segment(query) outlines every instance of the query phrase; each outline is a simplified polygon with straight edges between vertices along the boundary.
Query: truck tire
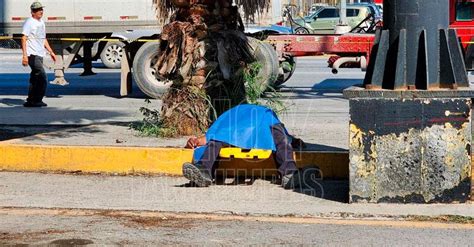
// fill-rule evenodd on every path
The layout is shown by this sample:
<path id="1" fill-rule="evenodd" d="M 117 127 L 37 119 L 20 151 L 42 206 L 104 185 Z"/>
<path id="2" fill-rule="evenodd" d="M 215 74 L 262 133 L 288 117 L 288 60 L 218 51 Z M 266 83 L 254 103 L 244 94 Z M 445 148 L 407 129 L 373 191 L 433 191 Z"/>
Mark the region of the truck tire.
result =
<path id="1" fill-rule="evenodd" d="M 280 61 L 279 66 L 280 68 L 278 80 L 275 83 L 275 88 L 279 88 L 283 84 L 291 78 L 295 71 L 297 62 L 296 57 L 289 55 L 284 55 L 282 61 Z"/>
<path id="2" fill-rule="evenodd" d="M 249 43 L 253 50 L 255 58 L 257 63 L 261 64 L 261 68 L 257 77 L 257 83 L 261 85 L 261 89 L 262 93 L 268 89 L 274 84 L 278 77 L 278 60 L 275 60 L 276 54 L 275 52 L 275 56 L 271 53 L 274 52 L 273 47 L 271 51 L 268 46 L 263 42 L 254 38 L 249 37 Z"/>
<path id="3" fill-rule="evenodd" d="M 116 69 L 121 68 L 121 66 L 123 47 L 126 45 L 122 42 L 118 41 L 113 41 L 115 42 L 108 42 L 105 46 L 103 50 L 100 55 L 102 62 L 107 68 Z"/>
<path id="4" fill-rule="evenodd" d="M 135 56 L 133 63 L 133 77 L 141 91 L 147 95 L 152 98 L 158 99 L 166 92 L 169 87 L 171 83 L 165 84 L 165 81 L 159 81 L 155 76 L 155 70 L 154 66 L 158 58 L 159 52 L 159 42 L 147 42 L 138 50 Z"/>
<path id="5" fill-rule="evenodd" d="M 270 59 L 271 67 L 272 71 L 271 72 L 272 77 L 270 78 L 269 85 L 270 88 L 267 89 L 275 89 L 277 85 L 277 83 L 279 76 L 279 59 L 275 49 L 274 48 L 270 43 L 264 42 L 263 43 L 264 47 L 268 50 L 267 51 L 270 56 L 271 60 Z"/>

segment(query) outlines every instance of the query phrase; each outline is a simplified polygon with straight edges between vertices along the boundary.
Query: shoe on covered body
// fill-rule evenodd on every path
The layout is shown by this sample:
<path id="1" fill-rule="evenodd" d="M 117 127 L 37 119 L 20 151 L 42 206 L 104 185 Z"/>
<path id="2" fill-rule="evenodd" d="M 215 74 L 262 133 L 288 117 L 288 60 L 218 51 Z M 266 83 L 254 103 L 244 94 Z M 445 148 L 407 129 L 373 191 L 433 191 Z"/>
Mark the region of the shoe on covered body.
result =
<path id="1" fill-rule="evenodd" d="M 185 163 L 183 166 L 183 173 L 184 177 L 185 177 L 199 187 L 207 187 L 211 185 L 212 183 L 212 178 L 208 171 L 206 169 L 200 168 L 197 166 L 191 163 Z"/>
<path id="2" fill-rule="evenodd" d="M 295 171 L 292 173 L 290 173 L 286 175 L 282 176 L 281 183 L 282 181 L 282 187 L 285 189 L 293 189 L 301 185 L 301 174 L 299 171 Z"/>

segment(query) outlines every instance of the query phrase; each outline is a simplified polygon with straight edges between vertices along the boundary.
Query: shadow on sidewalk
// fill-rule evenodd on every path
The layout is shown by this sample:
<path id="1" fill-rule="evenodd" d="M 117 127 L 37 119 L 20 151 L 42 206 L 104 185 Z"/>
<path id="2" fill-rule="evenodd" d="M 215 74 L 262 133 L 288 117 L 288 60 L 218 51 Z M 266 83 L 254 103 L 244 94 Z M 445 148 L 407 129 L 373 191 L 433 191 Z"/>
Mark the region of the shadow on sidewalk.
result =
<path id="1" fill-rule="evenodd" d="M 121 98 L 120 93 L 120 72 L 113 73 L 107 72 L 89 77 L 81 77 L 79 73 L 66 73 L 66 79 L 70 84 L 66 86 L 53 85 L 48 82 L 46 94 L 46 98 L 58 98 L 62 96 L 73 96 L 86 95 L 99 96 L 101 95 L 113 98 Z M 29 73 L 0 73 L 0 95 L 7 96 L 14 96 L 23 95 L 25 99 L 28 93 L 29 82 Z M 148 98 L 138 87 L 135 82 L 132 85 L 132 92 L 126 97 L 131 98 L 143 99 Z M 48 75 L 48 81 L 51 81 L 55 77 L 50 72 Z"/>
<path id="2" fill-rule="evenodd" d="M 292 190 L 295 193 L 299 193 L 308 196 L 322 199 L 332 201 L 344 203 L 348 203 L 349 199 L 349 180 L 325 180 L 317 179 L 308 181 Z M 280 187 L 281 181 L 277 179 L 267 178 L 245 178 L 241 177 L 233 178 L 229 178 L 225 179 L 221 177 L 218 177 L 214 186 L 252 186 L 255 182 L 257 180 L 261 179 L 270 182 L 273 186 Z M 184 184 L 175 187 L 188 188 L 193 188 L 196 186 L 191 182 Z M 205 187 L 200 189 L 206 189 Z M 281 187 L 282 191 L 284 189 Z"/>
<path id="3" fill-rule="evenodd" d="M 21 105 L 7 108 L 0 108 L 0 114 L 3 118 L 0 122 L 0 142 L 21 138 L 23 142 L 64 138 L 76 136 L 80 137 L 81 135 L 99 133 L 104 132 L 98 127 L 92 125 L 98 125 L 109 124 L 121 126 L 127 126 L 131 123 L 113 121 L 114 118 L 122 116 L 122 114 L 117 112 L 109 111 L 77 110 L 50 108 L 25 108 Z M 12 105 L 20 103 L 16 100 L 7 99 L 2 101 Z M 84 124 L 84 120 L 90 122 Z"/>
<path id="4" fill-rule="evenodd" d="M 4 99 L 0 99 L 0 104 L 3 104 L 7 106 L 22 106 L 25 102 L 25 100 L 20 99 L 6 98 L 2 98 Z"/>
<path id="5" fill-rule="evenodd" d="M 103 132 L 98 128 L 93 126 L 76 126 L 72 125 L 64 126 L 51 125 L 47 126 L 12 126 L 4 125 L 0 127 L 0 142 L 4 141 L 8 141 L 18 139 L 22 139 L 23 143 L 33 142 L 38 141 L 65 138 L 76 136 L 82 136 L 85 134 L 90 134 L 99 133 Z"/>

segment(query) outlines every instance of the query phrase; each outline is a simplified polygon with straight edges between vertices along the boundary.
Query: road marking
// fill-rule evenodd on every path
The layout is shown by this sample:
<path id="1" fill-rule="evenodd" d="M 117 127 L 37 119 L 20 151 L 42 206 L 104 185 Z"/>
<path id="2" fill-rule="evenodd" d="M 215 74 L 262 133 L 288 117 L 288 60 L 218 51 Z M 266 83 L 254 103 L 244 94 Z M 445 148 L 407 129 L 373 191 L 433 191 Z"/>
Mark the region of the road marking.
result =
<path id="1" fill-rule="evenodd" d="M 230 221 L 253 222 L 298 224 L 309 225 L 320 224 L 331 225 L 354 226 L 388 227 L 403 228 L 440 229 L 474 230 L 474 225 L 470 224 L 432 222 L 424 221 L 411 221 L 404 218 L 370 218 L 352 218 L 354 219 L 327 217 L 312 217 L 268 216 L 254 216 L 234 215 L 202 213 L 183 213 L 163 212 L 141 211 L 98 210 L 88 209 L 36 208 L 12 208 L 4 207 L 0 209 L 0 215 L 27 216 L 68 216 L 72 217 L 83 216 L 101 216 L 113 218 L 130 217 L 153 217 L 157 218 L 198 220 L 217 221 Z"/>

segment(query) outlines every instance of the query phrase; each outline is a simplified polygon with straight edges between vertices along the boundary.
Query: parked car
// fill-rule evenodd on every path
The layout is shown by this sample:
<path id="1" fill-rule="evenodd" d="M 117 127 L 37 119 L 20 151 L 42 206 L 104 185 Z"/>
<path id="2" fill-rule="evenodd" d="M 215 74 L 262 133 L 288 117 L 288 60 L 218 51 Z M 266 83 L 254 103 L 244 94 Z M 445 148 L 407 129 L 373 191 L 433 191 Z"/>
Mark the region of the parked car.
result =
<path id="1" fill-rule="evenodd" d="M 325 7 L 329 6 L 328 4 L 318 3 L 319 4 L 315 4 L 311 5 L 308 15 L 312 15 L 317 12 L 323 7 Z"/>
<path id="2" fill-rule="evenodd" d="M 303 18 L 296 18 L 292 24 L 292 28 L 296 34 L 307 34 L 311 33 L 322 34 L 334 34 L 334 28 L 339 22 L 340 18 L 339 13 L 339 9 L 334 6 L 327 6 L 320 8 L 317 12 L 312 15 L 307 16 Z M 362 22 L 371 14 L 377 19 L 381 19 L 382 17 L 380 12 L 377 7 L 373 4 L 353 4 L 347 6 L 347 17 L 348 25 L 354 28 Z"/>

